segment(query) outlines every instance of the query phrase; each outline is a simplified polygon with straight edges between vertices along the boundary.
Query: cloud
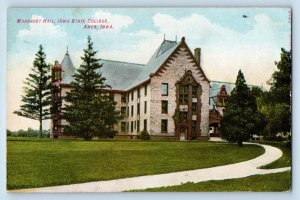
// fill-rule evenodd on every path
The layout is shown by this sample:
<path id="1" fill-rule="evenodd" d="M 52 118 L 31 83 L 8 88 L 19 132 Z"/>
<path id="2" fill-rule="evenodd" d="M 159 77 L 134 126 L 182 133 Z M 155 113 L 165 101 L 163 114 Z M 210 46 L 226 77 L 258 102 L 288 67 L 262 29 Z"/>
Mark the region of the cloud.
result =
<path id="1" fill-rule="evenodd" d="M 259 14 L 254 17 L 254 23 L 249 31 L 245 32 L 241 32 L 234 30 L 213 22 L 203 15 L 195 14 L 180 18 L 176 18 L 170 15 L 158 13 L 153 16 L 153 21 L 159 32 L 164 33 L 168 36 L 174 37 L 174 34 L 186 37 L 186 40 L 191 49 L 198 47 L 202 48 L 202 67 L 210 79 L 228 81 L 234 82 L 238 71 L 240 68 L 244 73 L 248 83 L 260 85 L 268 80 L 275 68 L 274 61 L 280 59 L 280 47 L 288 48 L 289 40 L 289 33 L 282 31 L 282 24 L 271 20 L 267 15 Z"/>
<path id="2" fill-rule="evenodd" d="M 131 24 L 133 23 L 133 19 L 129 16 L 125 15 L 112 14 L 112 13 L 101 10 L 99 10 L 94 14 L 93 18 L 96 19 L 107 19 L 110 24 L 112 24 L 114 30 L 119 30 L 125 28 L 126 28 Z"/>
<path id="3" fill-rule="evenodd" d="M 27 29 L 23 29 L 18 32 L 16 37 L 17 37 L 18 40 L 22 40 L 27 41 L 33 39 L 43 38 L 43 39 L 47 38 L 49 39 L 54 38 L 58 39 L 57 38 L 65 37 L 67 35 L 65 31 L 63 31 L 59 25 L 55 25 L 52 23 L 29 23 L 29 30 Z M 45 18 L 41 16 L 36 15 L 32 15 L 31 19 L 35 19 L 44 20 Z"/>

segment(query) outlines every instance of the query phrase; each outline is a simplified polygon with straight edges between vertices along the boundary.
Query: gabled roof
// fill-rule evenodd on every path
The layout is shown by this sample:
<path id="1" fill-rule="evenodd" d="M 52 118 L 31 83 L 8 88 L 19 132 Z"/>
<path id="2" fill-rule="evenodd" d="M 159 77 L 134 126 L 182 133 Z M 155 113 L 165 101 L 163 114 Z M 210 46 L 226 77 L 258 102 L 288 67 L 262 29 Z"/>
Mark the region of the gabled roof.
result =
<path id="1" fill-rule="evenodd" d="M 105 83 L 111 86 L 112 89 L 117 90 L 127 90 L 127 89 L 132 87 L 133 82 L 135 82 L 136 78 L 140 76 L 140 75 L 143 71 L 145 67 L 144 65 L 132 63 L 123 62 L 108 60 L 100 60 L 99 63 L 102 64 L 102 67 L 98 69 L 98 72 L 103 74 L 101 75 L 106 78 L 106 79 Z"/>
<path id="2" fill-rule="evenodd" d="M 169 57 L 172 54 L 179 44 L 178 42 L 165 40 L 162 43 L 154 53 L 148 62 L 145 66 L 143 70 L 133 81 L 127 89 L 131 89 L 132 88 L 140 83 L 147 81 L 152 73 L 155 73 L 160 67 Z"/>
<path id="3" fill-rule="evenodd" d="M 164 40 L 154 53 L 146 65 L 124 62 L 108 60 L 100 60 L 99 62 L 102 66 L 99 71 L 106 79 L 106 83 L 111 86 L 112 90 L 122 90 L 126 91 L 131 89 L 142 83 L 147 81 L 150 79 L 150 75 L 156 73 L 160 68 L 177 48 L 183 43 L 185 44 L 184 38 L 179 42 L 167 40 Z M 75 69 L 73 64 L 67 51 L 62 63 L 62 68 L 64 72 L 62 78 L 62 83 L 69 84 L 73 81 L 73 76 L 75 73 Z M 199 65 L 199 69 L 203 72 L 200 66 Z M 204 73 L 203 74 L 206 79 L 207 79 Z M 187 50 L 191 53 L 189 49 Z"/>

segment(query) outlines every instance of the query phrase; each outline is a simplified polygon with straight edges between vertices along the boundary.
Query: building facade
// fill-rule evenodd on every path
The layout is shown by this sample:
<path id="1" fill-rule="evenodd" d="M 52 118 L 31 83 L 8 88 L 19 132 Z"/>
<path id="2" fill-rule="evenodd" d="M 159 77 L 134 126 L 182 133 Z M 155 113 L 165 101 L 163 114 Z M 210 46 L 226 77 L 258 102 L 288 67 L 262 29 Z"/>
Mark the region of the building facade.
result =
<path id="1" fill-rule="evenodd" d="M 175 41 L 164 40 L 150 59 L 147 64 L 143 65 L 134 63 L 106 60 L 99 61 L 103 66 L 98 70 L 106 79 L 106 83 L 112 87 L 107 90 L 116 103 L 116 109 L 124 117 L 115 127 L 118 133 L 115 138 L 137 138 L 140 132 L 144 130 L 149 132 L 151 138 L 183 140 L 202 139 L 208 139 L 209 135 L 210 83 L 201 67 L 201 48 L 196 48 L 193 54 L 185 41 L 184 36 L 179 42 Z M 62 126 L 66 123 L 61 117 L 61 109 L 64 105 L 64 98 L 67 92 L 72 89 L 71 82 L 75 73 L 75 68 L 71 60 L 69 53 L 67 52 L 61 64 L 56 61 L 52 68 L 53 83 L 59 86 L 59 90 L 53 93 L 53 98 L 58 101 L 63 100 L 56 112 L 52 115 L 51 122 L 51 136 L 55 138 L 60 137 L 64 137 Z"/>

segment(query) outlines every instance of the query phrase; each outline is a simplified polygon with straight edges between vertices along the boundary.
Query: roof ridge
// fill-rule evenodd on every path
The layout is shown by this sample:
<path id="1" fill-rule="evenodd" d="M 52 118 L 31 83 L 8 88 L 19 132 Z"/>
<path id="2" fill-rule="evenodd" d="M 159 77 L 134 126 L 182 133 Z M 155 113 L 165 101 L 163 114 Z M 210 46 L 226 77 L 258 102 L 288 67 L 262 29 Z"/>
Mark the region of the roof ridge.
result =
<path id="1" fill-rule="evenodd" d="M 136 65 L 147 66 L 144 64 L 137 63 L 122 61 L 113 60 L 105 59 L 101 59 L 98 61 L 108 61 L 121 63 L 132 64 Z"/>
<path id="2" fill-rule="evenodd" d="M 163 41 L 160 45 L 157 51 L 157 53 L 155 57 L 156 58 L 162 55 L 166 52 L 168 51 L 178 43 L 179 42 L 168 40 L 163 40 Z M 175 45 L 170 47 L 164 51 L 162 53 L 161 50 L 163 46 L 163 45 L 166 41 L 170 43 L 174 43 Z"/>

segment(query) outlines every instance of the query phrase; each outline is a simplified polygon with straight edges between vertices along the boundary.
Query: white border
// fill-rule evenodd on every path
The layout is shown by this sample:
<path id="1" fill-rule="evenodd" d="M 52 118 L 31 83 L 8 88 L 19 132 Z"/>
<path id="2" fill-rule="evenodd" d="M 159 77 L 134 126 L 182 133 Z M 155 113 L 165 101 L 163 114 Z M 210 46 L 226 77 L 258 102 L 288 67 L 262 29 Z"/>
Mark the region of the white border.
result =
<path id="1" fill-rule="evenodd" d="M 193 7 L 197 6 L 204 7 L 244 7 L 248 6 L 257 7 L 292 7 L 293 18 L 292 21 L 292 28 L 293 34 L 292 39 L 293 43 L 293 55 L 300 55 L 299 50 L 299 40 L 295 37 L 300 34 L 299 28 L 300 12 L 300 1 L 294 0 L 242 0 L 202 0 L 200 3 L 195 0 L 158 0 L 154 1 L 146 0 L 104 0 L 97 2 L 94 0 L 82 0 L 78 1 L 72 0 L 45 0 L 41 1 L 37 0 L 0 0 L 0 79 L 2 83 L 0 86 L 0 134 L 0 200 L 11 199 L 29 200 L 34 199 L 61 199 L 65 200 L 91 199 L 123 199 L 127 200 L 136 199 L 150 200 L 154 199 L 170 199 L 174 200 L 191 199 L 214 199 L 247 200 L 258 200 L 262 199 L 265 200 L 270 199 L 275 200 L 300 199 L 299 184 L 300 179 L 299 174 L 299 157 L 300 147 L 298 146 L 300 129 L 300 123 L 297 123 L 300 111 L 300 103 L 299 90 L 300 60 L 298 56 L 293 56 L 293 148 L 293 175 L 292 184 L 293 190 L 289 193 L 199 193 L 99 193 L 89 194 L 85 193 L 59 194 L 18 194 L 6 192 L 6 81 L 7 57 L 6 53 L 7 45 L 7 8 L 12 7 L 180 7 Z"/>

